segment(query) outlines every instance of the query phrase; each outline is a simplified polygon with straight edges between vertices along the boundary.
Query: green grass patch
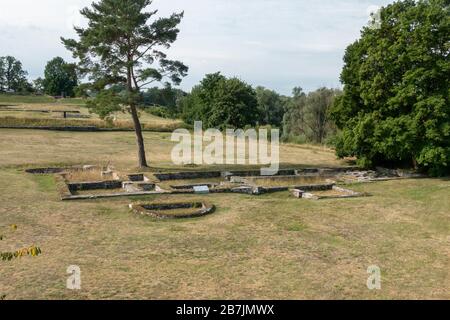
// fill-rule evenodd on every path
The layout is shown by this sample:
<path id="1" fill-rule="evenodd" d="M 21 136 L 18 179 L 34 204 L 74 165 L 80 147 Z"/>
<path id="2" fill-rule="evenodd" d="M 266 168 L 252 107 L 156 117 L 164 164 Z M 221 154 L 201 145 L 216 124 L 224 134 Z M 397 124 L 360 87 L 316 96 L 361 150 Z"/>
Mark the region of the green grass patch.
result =
<path id="1" fill-rule="evenodd" d="M 294 223 L 290 223 L 285 229 L 286 231 L 295 232 L 299 232 L 303 231 L 307 229 L 307 226 L 304 224 L 300 222 L 292 222 Z"/>
<path id="2" fill-rule="evenodd" d="M 89 127 L 93 127 L 99 129 L 109 129 L 130 130 L 134 130 L 133 122 L 124 120 L 112 123 L 98 119 L 93 120 L 69 119 L 33 118 L 21 118 L 8 116 L 0 118 L 0 127 L 7 128 L 40 128 L 44 127 L 49 128 L 78 127 L 86 128 Z M 144 131 L 159 132 L 171 132 L 179 128 L 184 127 L 183 124 L 177 123 L 143 123 L 142 127 Z"/>
<path id="3" fill-rule="evenodd" d="M 59 104 L 66 105 L 85 106 L 86 105 L 87 99 L 79 98 L 65 98 L 63 99 L 57 100 L 58 105 Z"/>
<path id="4" fill-rule="evenodd" d="M 41 192 L 54 192 L 55 190 L 55 183 L 54 176 L 52 175 L 35 175 L 34 178 L 37 184 L 37 189 Z"/>
<path id="5" fill-rule="evenodd" d="M 47 96 L 22 95 L 3 94 L 0 94 L 0 103 L 4 104 L 8 104 L 13 103 L 11 104 L 24 103 L 28 104 L 37 103 L 54 103 L 57 101 L 53 97 Z"/>
<path id="6" fill-rule="evenodd" d="M 40 96 L 36 95 L 28 95 L 6 94 L 0 94 L 0 105 L 21 104 L 55 104 L 68 105 L 81 106 L 85 106 L 87 100 L 82 98 L 70 98 L 56 99 L 50 96 L 44 95 Z"/>

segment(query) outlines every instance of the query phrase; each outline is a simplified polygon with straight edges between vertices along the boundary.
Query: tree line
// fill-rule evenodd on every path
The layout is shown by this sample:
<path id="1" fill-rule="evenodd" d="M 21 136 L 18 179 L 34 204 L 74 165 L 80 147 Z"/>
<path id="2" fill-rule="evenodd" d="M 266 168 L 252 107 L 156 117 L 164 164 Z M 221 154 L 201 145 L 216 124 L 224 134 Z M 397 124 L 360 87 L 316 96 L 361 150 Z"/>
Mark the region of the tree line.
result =
<path id="1" fill-rule="evenodd" d="M 75 97 L 79 83 L 76 64 L 68 63 L 64 61 L 61 57 L 56 57 L 48 62 L 45 67 L 44 78 L 39 77 L 31 82 L 27 79 L 28 72 L 24 70 L 21 61 L 11 56 L 0 57 L 0 93 L 31 94 L 45 94 L 53 96 Z"/>
<path id="2" fill-rule="evenodd" d="M 248 126 L 273 126 L 281 129 L 283 138 L 287 141 L 322 143 L 334 143 L 338 157 L 356 157 L 360 166 L 370 168 L 378 165 L 411 167 L 435 175 L 450 173 L 450 91 L 449 87 L 450 61 L 450 7 L 447 0 L 401 0 L 382 8 L 379 15 L 380 21 L 362 28 L 361 37 L 346 49 L 341 79 L 343 90 L 322 88 L 306 94 L 300 87 L 294 89 L 291 96 L 284 96 L 263 87 L 254 88 L 238 78 L 228 78 L 219 73 L 208 74 L 189 94 L 171 86 L 179 84 L 189 69 L 182 62 L 169 60 L 165 51 L 176 41 L 183 13 L 175 13 L 167 18 L 156 18 L 157 10 L 148 11 L 151 0 L 102 0 L 82 10 L 81 14 L 89 21 L 88 28 L 75 28 L 79 39 L 62 39 L 63 43 L 78 61 L 76 65 L 68 64 L 58 57 L 47 64 L 45 78 L 35 82 L 34 87 L 54 96 L 60 94 L 90 96 L 88 107 L 104 118 L 117 111 L 130 112 L 135 126 L 140 167 L 147 167 L 142 131 L 138 111 L 144 110 L 168 117 L 181 117 L 188 125 L 201 119 L 206 127 L 225 128 L 244 128 Z M 26 74 L 17 60 L 7 57 L 0 59 L 0 91 L 6 92 L 27 90 Z M 78 79 L 89 77 L 90 83 L 79 84 Z M 152 83 L 164 83 L 163 89 Z"/>
<path id="3" fill-rule="evenodd" d="M 284 141 L 293 142 L 306 142 L 322 144 L 330 141 L 336 132 L 336 128 L 327 114 L 340 90 L 321 88 L 308 94 L 304 93 L 301 88 L 294 88 L 292 96 L 285 96 L 261 86 L 254 88 L 238 78 L 227 78 L 219 73 L 205 75 L 204 79 L 188 93 L 173 86 L 168 82 L 164 83 L 162 87 L 151 87 L 141 92 L 136 100 L 137 108 L 161 117 L 172 118 L 181 118 L 188 124 L 192 124 L 196 121 L 202 121 L 206 128 L 244 128 L 250 126 L 270 126 L 274 128 L 278 128 L 282 131 Z M 12 57 L 0 58 L 6 67 L 0 74 L 5 74 L 4 80 L 0 80 L 0 92 L 47 94 L 53 96 L 92 98 L 93 101 L 104 101 L 104 113 L 105 117 L 110 113 L 114 100 L 111 95 L 122 95 L 126 93 L 126 85 L 119 83 L 109 86 L 108 92 L 112 94 L 104 95 L 99 85 L 95 83 L 80 83 L 76 64 L 65 62 L 63 58 L 57 56 L 46 64 L 43 78 L 37 78 L 31 84 L 26 80 L 27 72 L 23 70 L 21 62 Z"/>
<path id="4" fill-rule="evenodd" d="M 340 91 L 336 89 L 321 88 L 308 94 L 304 93 L 301 88 L 294 88 L 292 96 L 284 96 L 272 90 L 259 86 L 254 88 L 237 78 L 227 78 L 219 73 L 207 75 L 190 93 L 178 100 L 178 106 L 175 110 L 182 113 L 180 115 L 186 123 L 191 124 L 195 121 L 202 121 L 205 128 L 244 128 L 250 126 L 270 126 L 281 130 L 284 141 L 300 142 L 307 142 L 321 144 L 326 142 L 335 135 L 336 129 L 329 116 L 329 111 Z"/>
<path id="5" fill-rule="evenodd" d="M 22 63 L 13 57 L 11 56 L 7 56 L 3 57 L 0 57 L 0 92 L 28 92 L 32 91 L 32 85 L 27 81 L 27 77 L 28 73 L 25 71 L 23 69 Z"/>
<path id="6" fill-rule="evenodd" d="M 367 168 L 378 166 L 413 168 L 434 175 L 444 175 L 450 173 L 450 6 L 448 0 L 402 0 L 380 9 L 379 19 L 362 28 L 360 39 L 347 47 L 344 57 L 344 67 L 341 74 L 343 91 L 324 88 L 305 94 L 301 88 L 294 88 L 292 97 L 284 97 L 264 88 L 253 90 L 250 86 L 235 78 L 227 79 L 219 74 L 209 75 L 185 97 L 181 99 L 181 105 L 177 108 L 186 122 L 202 119 L 207 126 L 218 127 L 253 125 L 273 125 L 282 129 L 284 140 L 320 143 L 333 143 L 338 157 L 356 157 L 358 165 Z"/>

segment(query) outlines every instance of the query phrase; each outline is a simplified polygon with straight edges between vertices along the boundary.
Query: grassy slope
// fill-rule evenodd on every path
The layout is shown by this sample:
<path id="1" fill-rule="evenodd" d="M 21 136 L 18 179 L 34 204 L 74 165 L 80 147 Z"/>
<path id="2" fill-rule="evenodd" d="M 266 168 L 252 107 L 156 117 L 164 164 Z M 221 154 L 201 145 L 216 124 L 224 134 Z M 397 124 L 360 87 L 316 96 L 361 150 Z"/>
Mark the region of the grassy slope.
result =
<path id="1" fill-rule="evenodd" d="M 355 190 L 373 193 L 373 197 L 342 200 L 307 201 L 291 198 L 286 192 L 256 197 L 241 195 L 211 195 L 206 198 L 219 208 L 212 216 L 186 221 L 157 221 L 132 214 L 127 207 L 131 200 L 121 199 L 63 203 L 59 201 L 53 181 L 47 176 L 26 175 L 17 165 L 38 165 L 88 163 L 104 163 L 109 160 L 121 168 L 130 168 L 136 163 L 133 133 L 65 133 L 22 130 L 0 130 L 0 181 L 8 182 L 0 185 L 0 225 L 18 224 L 19 230 L 2 241 L 0 249 L 5 251 L 33 244 L 40 245 L 44 254 L 36 258 L 25 258 L 8 263 L 1 262 L 0 293 L 12 299 L 27 298 L 283 298 L 295 299 L 310 298 L 376 298 L 449 298 L 449 257 L 448 235 L 450 231 L 450 180 L 432 179 L 395 181 L 354 186 Z M 282 145 L 281 156 L 288 165 L 339 165 L 331 151 L 321 148 Z M 146 138 L 150 158 L 154 166 L 169 166 L 169 156 L 172 145 L 169 134 L 147 133 Z M 66 268 L 74 263 L 82 268 L 82 292 L 65 290 Z M 377 264 L 382 270 L 382 290 L 377 292 L 366 290 L 367 266 Z M 165 197 L 148 197 L 144 200 L 165 200 Z M 190 201 L 197 196 L 186 196 Z"/>
<path id="2" fill-rule="evenodd" d="M 85 100 L 81 98 L 72 98 L 56 99 L 50 96 L 42 95 L 43 96 L 25 95 L 4 94 L 0 94 L 0 105 L 5 105 L 36 104 L 43 104 L 66 105 L 85 105 Z"/>
<path id="3" fill-rule="evenodd" d="M 44 96 L 22 95 L 0 94 L 0 104 L 11 104 L 32 103 L 55 103 L 56 101 L 55 99 L 49 96 Z"/>
<path id="4" fill-rule="evenodd" d="M 0 167 L 5 166 L 24 165 L 31 164 L 35 165 L 76 164 L 84 163 L 101 164 L 112 162 L 119 168 L 133 168 L 137 163 L 135 135 L 131 132 L 107 132 L 95 133 L 61 132 L 30 130 L 18 130 L 0 129 L 0 149 L 2 153 L 0 160 Z M 297 166 L 311 166 L 319 164 L 323 166 L 336 166 L 342 165 L 346 163 L 336 160 L 334 153 L 328 148 L 297 145 L 282 145 L 280 151 L 281 161 L 286 167 Z M 146 144 L 146 148 L 151 165 L 159 167 L 172 167 L 171 157 L 171 151 L 175 144 L 171 139 L 171 133 L 146 132 L 144 135 Z"/>
<path id="5" fill-rule="evenodd" d="M 0 94 L 0 126 L 29 126 L 33 127 L 42 126 L 58 127 L 69 126 L 94 126 L 100 128 L 110 128 L 111 125 L 102 120 L 95 114 L 90 114 L 88 110 L 85 106 L 85 100 L 81 99 L 66 99 L 56 100 L 50 97 L 44 96 L 20 96 L 4 95 Z M 149 130 L 171 131 L 183 125 L 182 121 L 169 119 L 165 119 L 143 112 L 141 114 L 141 121 L 144 129 Z M 34 110 L 69 111 L 79 111 L 81 114 L 90 116 L 90 119 L 63 119 L 61 113 L 53 113 L 29 112 Z M 123 113 L 116 113 L 117 121 L 112 127 L 132 129 L 133 125 L 130 115 Z M 27 112 L 13 110 L 9 111 L 5 111 L 7 106 L 17 109 L 27 110 Z"/>

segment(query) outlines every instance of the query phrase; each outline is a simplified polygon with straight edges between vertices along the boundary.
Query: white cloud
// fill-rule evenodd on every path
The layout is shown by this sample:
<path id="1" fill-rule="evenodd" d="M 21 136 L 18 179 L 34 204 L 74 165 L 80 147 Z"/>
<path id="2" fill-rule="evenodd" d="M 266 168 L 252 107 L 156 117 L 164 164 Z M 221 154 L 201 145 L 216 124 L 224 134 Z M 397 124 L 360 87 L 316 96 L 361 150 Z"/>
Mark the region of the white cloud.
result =
<path id="1" fill-rule="evenodd" d="M 316 1 L 298 0 L 154 0 L 153 7 L 158 8 L 160 16 L 166 16 L 175 11 L 185 11 L 185 17 L 180 27 L 181 31 L 179 39 L 169 52 L 170 57 L 184 61 L 190 68 L 189 76 L 183 81 L 182 88 L 187 89 L 199 82 L 205 73 L 220 71 L 229 76 L 238 76 L 254 85 L 264 85 L 285 93 L 290 93 L 292 87 L 299 85 L 307 89 L 313 89 L 322 85 L 337 86 L 345 47 L 356 39 L 362 26 L 367 23 L 367 8 L 372 5 L 381 6 L 393 1 L 386 0 L 340 0 L 320 0 Z M 70 55 L 60 43 L 59 37 L 74 37 L 72 25 L 83 23 L 77 11 L 90 4 L 92 0 L 14 0 L 0 0 L 0 55 L 12 54 L 22 61 L 33 78 L 42 75 L 46 61 L 58 55 L 70 60 Z"/>

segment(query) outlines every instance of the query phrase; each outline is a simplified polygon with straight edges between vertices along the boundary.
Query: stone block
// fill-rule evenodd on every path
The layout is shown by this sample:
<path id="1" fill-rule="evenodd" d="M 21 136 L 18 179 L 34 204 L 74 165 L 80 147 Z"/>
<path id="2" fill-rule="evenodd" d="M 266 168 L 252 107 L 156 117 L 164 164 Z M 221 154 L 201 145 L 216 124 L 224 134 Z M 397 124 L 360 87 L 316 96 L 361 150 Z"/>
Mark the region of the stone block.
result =
<path id="1" fill-rule="evenodd" d="M 298 198 L 302 198 L 303 196 L 304 191 L 298 189 L 294 189 L 293 188 L 292 193 L 294 196 L 294 197 Z"/>

